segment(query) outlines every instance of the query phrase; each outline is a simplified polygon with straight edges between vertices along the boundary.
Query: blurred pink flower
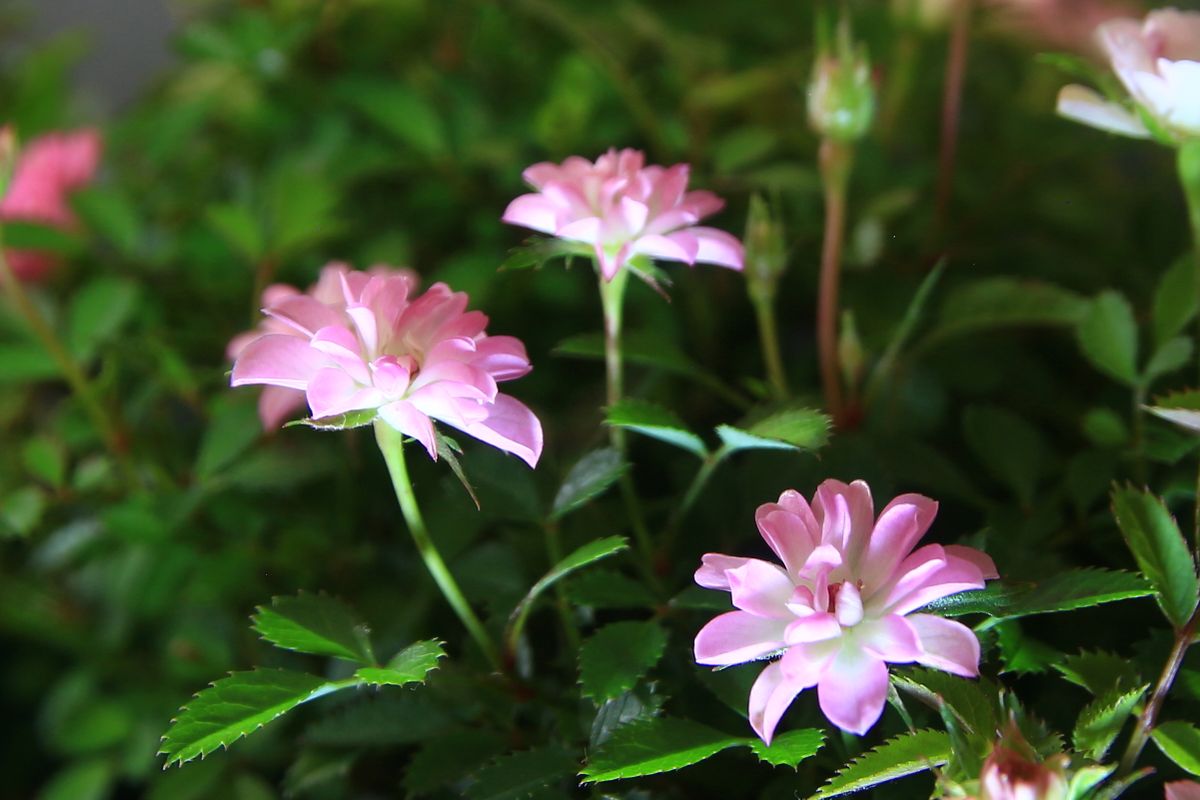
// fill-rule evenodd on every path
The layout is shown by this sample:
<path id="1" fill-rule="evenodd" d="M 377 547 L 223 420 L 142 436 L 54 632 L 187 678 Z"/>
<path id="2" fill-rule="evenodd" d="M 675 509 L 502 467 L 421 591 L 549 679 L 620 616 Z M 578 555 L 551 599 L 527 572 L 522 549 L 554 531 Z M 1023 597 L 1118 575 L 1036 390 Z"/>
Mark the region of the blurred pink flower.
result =
<path id="1" fill-rule="evenodd" d="M 1169 136 L 1175 139 L 1200 137 L 1200 12 L 1182 12 L 1174 9 L 1152 11 L 1143 22 L 1127 18 L 1114 19 L 1100 26 L 1096 35 L 1114 70 L 1136 105 Z M 1065 117 L 1108 131 L 1147 139 L 1152 134 L 1141 117 L 1124 106 L 1107 100 L 1097 92 L 1079 85 L 1068 85 L 1061 90 L 1058 101 L 1058 112 Z"/>
<path id="2" fill-rule="evenodd" d="M 501 218 L 504 222 L 592 245 L 603 277 L 610 281 L 633 256 L 640 254 L 694 265 L 697 261 L 742 270 L 744 250 L 737 238 L 721 230 L 695 225 L 699 220 L 720 210 L 725 203 L 710 191 L 686 191 L 690 167 L 684 163 L 670 167 L 644 166 L 644 153 L 632 149 L 610 150 L 593 162 L 574 155 L 560 165 L 546 162 L 526 168 L 522 177 L 538 192 L 521 195 L 511 202 Z"/>
<path id="3" fill-rule="evenodd" d="M 694 578 L 702 587 L 730 591 L 735 610 L 712 619 L 695 637 L 695 658 L 701 665 L 728 666 L 783 655 L 763 669 L 749 695 L 749 718 L 756 733 L 769 744 L 780 718 L 799 692 L 816 685 L 821 709 L 834 726 L 862 735 L 882 714 L 888 687 L 887 663 L 917 663 L 969 677 L 978 675 L 979 643 L 971 629 L 933 614 L 911 613 L 935 600 L 962 591 L 983 588 L 985 578 L 997 577 L 992 560 L 978 549 L 929 544 L 912 551 L 935 517 L 937 503 L 914 493 L 895 498 L 875 520 L 870 490 L 862 480 L 847 484 L 830 479 L 818 487 L 811 505 L 793 489 L 783 493 L 778 502 L 761 505 L 755 516 L 761 535 L 784 564 L 717 554 L 706 554 Z"/>
<path id="4" fill-rule="evenodd" d="M 77 222 L 68 202 L 69 193 L 90 182 L 98 166 L 102 144 L 98 131 L 86 129 L 77 132 L 48 134 L 32 140 L 20 155 L 7 191 L 0 203 L 0 222 L 30 222 L 63 229 L 72 229 Z M 21 250 L 7 250 L 6 256 L 16 277 L 26 280 L 37 280 L 52 268 L 55 262 L 53 255 L 39 251 Z"/>
<path id="5" fill-rule="evenodd" d="M 265 313 L 292 329 L 287 332 L 265 333 L 242 345 L 232 372 L 232 385 L 261 384 L 303 392 L 314 418 L 325 418 L 359 410 L 375 410 L 385 423 L 420 442 L 434 459 L 437 455 L 433 420 L 438 420 L 535 465 L 542 450 L 542 430 L 538 418 L 519 401 L 498 392 L 496 383 L 521 377 L 531 369 L 523 344 L 513 337 L 485 335 L 487 317 L 479 311 L 466 311 L 468 296 L 439 282 L 419 297 L 411 297 L 413 277 L 402 274 L 374 275 L 346 270 L 336 272 L 342 296 L 332 303 L 322 302 L 310 294 L 289 294 L 267 308 Z"/>
<path id="6" fill-rule="evenodd" d="M 1107 21 L 1133 12 L 1134 6 L 1123 0 L 989 0 L 998 13 L 998 20 L 1001 26 L 1036 41 L 1038 45 L 1078 52 L 1095 53 L 1098 49 L 1094 37 L 1096 28 Z"/>
<path id="7" fill-rule="evenodd" d="M 1200 783 L 1188 780 L 1182 780 L 1165 784 L 1165 800 L 1200 800 Z"/>
<path id="8" fill-rule="evenodd" d="M 371 275 L 403 275 L 409 280 L 412 290 L 419 285 L 419 276 L 412 270 L 404 268 L 398 269 L 385 265 L 375 265 L 365 272 L 353 271 L 349 265 L 341 262 L 331 262 L 322 268 L 317 282 L 305 292 L 286 284 L 271 284 L 262 293 L 262 310 L 266 316 L 256 329 L 238 334 L 227 344 L 226 355 L 231 360 L 235 360 L 250 342 L 266 334 L 280 334 L 302 337 L 307 336 L 291 324 L 272 314 L 272 309 L 277 306 L 284 306 L 288 301 L 305 295 L 343 315 L 345 324 L 350 324 L 350 319 L 345 314 L 345 303 L 342 283 L 343 275 L 359 292 Z M 289 417 L 306 404 L 304 391 L 278 386 L 266 386 L 262 391 L 259 402 L 259 415 L 263 425 L 267 429 L 279 427 Z"/>

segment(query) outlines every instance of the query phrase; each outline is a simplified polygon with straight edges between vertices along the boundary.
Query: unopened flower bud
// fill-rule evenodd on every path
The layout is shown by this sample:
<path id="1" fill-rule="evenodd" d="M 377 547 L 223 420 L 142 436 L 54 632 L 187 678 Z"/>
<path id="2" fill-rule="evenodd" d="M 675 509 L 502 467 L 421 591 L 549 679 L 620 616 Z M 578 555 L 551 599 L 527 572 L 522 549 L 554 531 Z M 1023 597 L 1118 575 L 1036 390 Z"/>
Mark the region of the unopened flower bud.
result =
<path id="1" fill-rule="evenodd" d="M 1043 761 L 1038 759 L 1032 748 L 1021 734 L 1014 722 L 994 748 L 984 763 L 980 778 L 980 800 L 1065 800 L 1068 796 L 1068 783 L 1066 775 L 1066 756 L 1060 755 Z"/>
<path id="2" fill-rule="evenodd" d="M 875 113 L 875 89 L 872 82 L 870 63 L 864 47 L 855 47 L 851 41 L 848 26 L 843 22 L 838 29 L 836 47 L 832 49 L 825 43 L 821 43 L 808 90 L 808 110 L 810 123 L 815 131 L 822 136 L 842 141 L 854 141 L 863 137 L 870 129 Z"/>
<path id="3" fill-rule="evenodd" d="M 930 31 L 936 30 L 946 27 L 956 0 L 892 0 L 892 15 L 901 26 Z"/>
<path id="4" fill-rule="evenodd" d="M 786 253 L 782 225 L 773 216 L 767 202 L 760 196 L 756 195 L 751 198 L 745 233 L 745 270 L 750 293 L 757 299 L 769 300 L 773 298 L 778 280 L 786 268 Z"/>

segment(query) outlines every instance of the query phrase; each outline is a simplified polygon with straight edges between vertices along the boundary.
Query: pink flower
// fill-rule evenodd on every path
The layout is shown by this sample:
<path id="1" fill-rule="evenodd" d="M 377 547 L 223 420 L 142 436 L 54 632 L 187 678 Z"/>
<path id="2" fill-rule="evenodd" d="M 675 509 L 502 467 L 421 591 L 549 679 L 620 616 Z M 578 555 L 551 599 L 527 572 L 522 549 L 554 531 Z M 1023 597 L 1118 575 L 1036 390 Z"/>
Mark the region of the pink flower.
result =
<path id="1" fill-rule="evenodd" d="M 604 279 L 611 280 L 633 255 L 642 255 L 687 263 L 705 262 L 742 270 L 743 250 L 740 241 L 724 231 L 696 225 L 699 220 L 720 210 L 725 203 L 710 191 L 686 191 L 690 167 L 685 163 L 670 167 L 644 166 L 644 153 L 632 149 L 610 150 L 593 162 L 574 155 L 560 165 L 544 162 L 526 168 L 522 176 L 537 192 L 519 196 L 508 205 L 501 220 L 569 240 L 591 244 Z"/>
<path id="2" fill-rule="evenodd" d="M 238 334 L 227 344 L 226 355 L 231 360 L 235 360 L 250 343 L 266 334 L 280 334 L 307 338 L 307 334 L 272 313 L 276 307 L 283 307 L 295 298 L 307 296 L 341 314 L 345 325 L 352 324 L 345 312 L 345 303 L 342 285 L 343 276 L 359 291 L 372 275 L 404 275 L 414 290 L 419 284 L 419 276 L 410 269 L 396 269 L 386 265 L 375 265 L 366 272 L 352 271 L 349 265 L 341 262 L 331 262 L 322 268 L 317 282 L 305 293 L 288 284 L 272 284 L 263 291 L 262 304 L 265 317 L 257 329 Z M 259 398 L 259 415 L 264 428 L 276 428 L 306 404 L 303 390 L 271 385 L 264 388 Z"/>
<path id="3" fill-rule="evenodd" d="M 1069 795 L 1069 787 L 1066 775 L 1067 756 L 1060 755 L 1041 762 L 1027 745 L 1019 750 L 1013 749 L 1002 742 L 996 744 L 983 765 L 980 777 L 981 800 L 1065 800 Z M 1021 736 L 1014 726 L 1006 737 Z"/>
<path id="4" fill-rule="evenodd" d="M 735 610 L 712 619 L 695 637 L 695 658 L 702 665 L 726 666 L 783 655 L 764 669 L 751 689 L 748 712 L 753 729 L 768 744 L 781 717 L 798 693 L 816 685 L 821 709 L 834 726 L 862 735 L 882 714 L 888 688 L 888 663 L 917 663 L 967 677 L 977 676 L 980 647 L 974 633 L 964 625 L 932 614 L 911 613 L 935 600 L 962 591 L 983 588 L 985 578 L 997 577 L 989 556 L 972 548 L 931 544 L 912 550 L 936 516 L 937 503 L 914 493 L 895 498 L 875 520 L 870 490 L 862 480 L 846 485 L 830 479 L 818 487 L 811 505 L 793 489 L 783 493 L 778 502 L 761 505 L 755 516 L 760 533 L 783 564 L 717 554 L 706 554 L 694 580 L 703 587 L 730 591 Z"/>
<path id="5" fill-rule="evenodd" d="M 1050 47 L 1094 54 L 1098 49 L 1094 36 L 1097 27 L 1114 18 L 1132 13 L 1134 7 L 1125 0 L 990 0 L 990 4 L 996 8 L 1000 26 Z"/>
<path id="6" fill-rule="evenodd" d="M 1110 20 L 1097 29 L 1097 36 L 1115 71 L 1136 104 L 1168 135 L 1176 139 L 1200 137 L 1200 12 L 1181 12 L 1172 8 L 1151 12 L 1143 22 L 1127 18 Z M 1087 87 L 1070 85 L 1063 88 L 1058 98 L 1058 112 L 1064 116 L 1104 130 L 1147 139 L 1152 134 L 1141 118 L 1120 104 L 1109 102 Z"/>
<path id="7" fill-rule="evenodd" d="M 439 282 L 419 297 L 410 297 L 414 278 L 404 274 L 375 275 L 335 269 L 342 297 L 324 303 L 314 295 L 324 292 L 320 283 L 311 294 L 287 294 L 265 312 L 290 330 L 263 334 L 242 345 L 232 372 L 232 385 L 260 384 L 303 392 L 314 418 L 324 418 L 361 410 L 376 410 L 379 419 L 420 442 L 436 460 L 435 419 L 535 465 L 542 450 L 542 428 L 536 416 L 519 401 L 498 392 L 497 382 L 519 378 L 531 369 L 523 344 L 513 337 L 485 335 L 487 317 L 479 311 L 466 312 L 468 297 Z"/>
<path id="8" fill-rule="evenodd" d="M 102 143 L 96 130 L 87 129 L 71 133 L 52 133 L 32 140 L 20 156 L 7 191 L 0 203 L 0 221 L 30 222 L 63 229 L 72 229 L 77 222 L 67 200 L 70 193 L 91 181 L 98 166 Z M 27 281 L 39 278 L 54 266 L 54 257 L 41 251 L 10 250 L 5 254 L 16 276 Z"/>
<path id="9" fill-rule="evenodd" d="M 1200 783 L 1188 780 L 1182 780 L 1165 784 L 1165 800 L 1200 800 Z"/>

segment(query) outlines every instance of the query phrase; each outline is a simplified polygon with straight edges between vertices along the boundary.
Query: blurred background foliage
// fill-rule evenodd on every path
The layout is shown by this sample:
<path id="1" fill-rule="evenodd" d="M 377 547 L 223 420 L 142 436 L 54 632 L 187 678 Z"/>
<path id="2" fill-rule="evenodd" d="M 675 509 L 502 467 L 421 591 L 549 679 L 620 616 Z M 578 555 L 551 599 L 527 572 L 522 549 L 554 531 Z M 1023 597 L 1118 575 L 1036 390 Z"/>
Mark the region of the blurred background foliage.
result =
<path id="1" fill-rule="evenodd" d="M 790 262 L 778 298 L 784 360 L 798 397 L 819 405 L 812 324 L 823 208 L 803 95 L 814 54 L 812 4 L 756 0 L 740 3 L 416 0 L 212 0 L 182 3 L 172 65 L 104 121 L 82 113 L 71 79 L 89 44 L 73 31 L 31 47 L 17 16 L 6 17 L 0 112 L 27 139 L 45 131 L 102 123 L 106 146 L 101 178 L 75 200 L 82 228 L 40 241 L 65 259 L 36 297 L 120 418 L 138 485 L 130 488 L 36 343 L 13 315 L 0 314 L 0 709 L 7 720 L 0 798 L 201 798 L 453 796 L 497 753 L 554 741 L 577 760 L 596 731 L 596 707 L 577 696 L 574 653 L 559 644 L 550 614 L 535 615 L 526 644 L 527 696 L 501 692 L 466 669 L 474 656 L 406 542 L 381 461 L 362 432 L 260 431 L 253 390 L 229 391 L 225 344 L 257 321 L 258 294 L 271 281 L 308 286 L 326 261 L 406 265 L 469 294 L 497 332 L 523 337 L 536 369 L 511 389 L 543 417 L 548 453 L 535 473 L 483 446 L 468 445 L 464 463 L 481 496 L 479 512 L 440 463 L 414 466 L 426 513 L 466 591 L 498 625 L 546 565 L 538 522 L 568 467 L 604 440 L 600 362 L 556 352 L 564 341 L 601 328 L 589 268 L 496 271 L 525 234 L 498 221 L 528 164 L 625 146 L 644 147 L 651 163 L 691 162 L 693 183 L 729 200 L 714 224 L 741 235 L 751 194 L 765 195 L 783 223 Z M 754 552 L 753 508 L 791 486 L 808 494 L 822 477 L 867 478 L 881 503 L 898 491 L 922 491 L 943 502 L 934 537 L 983 544 L 1010 578 L 1038 578 L 1068 565 L 1129 566 L 1105 505 L 1111 480 L 1153 478 L 1180 515 L 1189 514 L 1193 478 L 1180 463 L 1195 442 L 1131 411 L 1131 403 L 1190 380 L 1178 367 L 1131 390 L 1082 356 L 1075 329 L 1109 288 L 1128 298 L 1141 366 L 1170 333 L 1164 275 L 1186 249 L 1184 214 L 1168 151 L 1078 128 L 1051 113 L 1064 72 L 1034 55 L 1044 45 L 1002 27 L 990 6 L 975 13 L 952 198 L 944 219 L 934 212 L 946 31 L 903 26 L 880 0 L 850 3 L 857 33 L 871 52 L 884 111 L 855 159 L 844 293 L 870 364 L 884 353 L 919 286 L 940 259 L 947 266 L 861 426 L 837 432 L 821 455 L 747 453 L 724 464 L 687 522 L 664 577 L 672 593 L 684 590 L 703 551 Z M 164 773 L 154 754 L 168 720 L 189 695 L 232 668 L 306 661 L 265 647 L 245 624 L 255 605 L 304 588 L 349 599 L 388 644 L 442 636 L 452 656 L 424 694 L 399 690 L 304 710 L 225 753 Z M 639 284 L 629 294 L 628 326 L 644 357 L 630 369 L 631 394 L 667 405 L 697 431 L 737 420 L 766 394 L 754 319 L 742 276 L 725 270 L 672 268 L 669 303 Z M 1046 719 L 1081 701 L 1039 679 L 1061 653 L 1105 646 L 1156 671 L 1166 640 L 1145 626 L 1149 600 L 1098 611 L 1003 627 L 995 640 L 1012 686 Z M 676 704 L 736 731 L 744 669 L 709 675 L 690 664 L 690 641 L 705 612 L 658 610 L 671 634 L 666 658 L 632 696 L 642 705 Z M 791 797 L 861 746 L 837 740 L 797 774 L 732 753 L 618 796 Z M 634 474 L 654 521 L 664 520 L 695 469 L 660 442 L 634 441 Z M 621 531 L 619 503 L 608 497 L 563 521 L 568 544 Z M 414 773 L 407 769 L 450 733 L 458 770 Z M 583 621 L 646 617 L 636 596 L 623 609 L 580 603 Z M 1189 662 L 1179 701 L 1198 712 L 1200 665 Z M 811 697 L 792 711 L 797 722 L 819 720 Z M 892 78 L 908 67 L 913 80 L 901 97 Z"/>

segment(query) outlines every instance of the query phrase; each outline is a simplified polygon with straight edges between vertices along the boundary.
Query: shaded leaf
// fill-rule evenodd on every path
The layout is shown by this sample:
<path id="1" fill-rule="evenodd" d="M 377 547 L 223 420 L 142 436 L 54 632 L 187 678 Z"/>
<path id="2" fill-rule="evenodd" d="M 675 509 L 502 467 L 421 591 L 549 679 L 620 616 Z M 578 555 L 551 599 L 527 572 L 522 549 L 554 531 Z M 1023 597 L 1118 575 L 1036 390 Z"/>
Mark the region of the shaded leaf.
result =
<path id="1" fill-rule="evenodd" d="M 1076 750 L 1085 753 L 1094 761 L 1102 761 L 1121 730 L 1125 721 L 1132 713 L 1149 686 L 1145 685 L 1125 691 L 1117 690 L 1111 691 L 1095 699 L 1082 710 L 1077 720 L 1072 736 L 1073 745 Z"/>
<path id="2" fill-rule="evenodd" d="M 607 409 L 606 423 L 615 426 L 634 431 L 684 449 L 701 458 L 707 457 L 707 449 L 702 439 L 687 429 L 684 423 L 673 413 L 666 409 L 646 401 L 627 399 Z"/>
<path id="3" fill-rule="evenodd" d="M 94 356 L 100 346 L 117 333 L 126 322 L 137 306 L 138 286 L 129 280 L 107 276 L 93 279 L 74 293 L 68 310 L 67 333 L 69 350 L 81 361 L 86 362 Z"/>
<path id="4" fill-rule="evenodd" d="M 938 322 L 923 342 L 926 346 L 941 340 L 994 328 L 1033 326 L 1069 326 L 1077 324 L 1088 310 L 1088 301 L 1078 294 L 1053 285 L 1037 281 L 1002 277 L 978 280 L 948 293 L 942 305 Z"/>
<path id="5" fill-rule="evenodd" d="M 1131 688 L 1139 683 L 1140 679 L 1135 668 L 1129 659 L 1114 654 L 1101 651 L 1086 651 L 1078 654 L 1065 656 L 1060 662 L 1053 665 L 1067 680 L 1085 688 L 1093 694 L 1098 696 L 1118 688 Z"/>
<path id="6" fill-rule="evenodd" d="M 1158 347 L 1146 365 L 1142 378 L 1144 383 L 1149 384 L 1163 375 L 1168 374 L 1185 366 L 1190 362 L 1193 348 L 1192 341 L 1188 338 L 1180 336 L 1169 340 Z"/>
<path id="7" fill-rule="evenodd" d="M 919 730 L 898 736 L 873 749 L 845 766 L 816 793 L 815 798 L 827 798 L 855 792 L 947 763 L 950 755 L 950 738 L 945 732 L 932 730 Z"/>
<path id="8" fill-rule="evenodd" d="M 495 732 L 483 730 L 468 730 L 444 734 L 426 740 L 412 757 L 404 774 L 404 786 L 410 794 L 426 794 L 446 785 L 460 781 L 468 773 L 502 753 L 506 746 L 504 737 Z"/>
<path id="9" fill-rule="evenodd" d="M 757 420 L 743 428 L 726 425 L 717 426 L 716 432 L 723 444 L 726 454 L 748 449 L 782 449 L 815 450 L 827 443 L 831 420 L 825 413 L 805 408 L 793 408 L 773 413 Z"/>
<path id="10" fill-rule="evenodd" d="M 517 605 L 510 616 L 511 637 L 519 636 L 525 619 L 534 601 L 547 589 L 563 578 L 582 567 L 626 549 L 628 545 L 627 539 L 619 536 L 611 536 L 589 542 L 574 551 L 559 562 L 532 586 L 526 595 Z"/>
<path id="11" fill-rule="evenodd" d="M 1186 257 L 1177 260 L 1163 275 L 1156 290 L 1153 311 L 1153 326 L 1155 341 L 1160 346 L 1179 334 L 1195 316 L 1197 303 L 1196 270 L 1192 258 Z"/>
<path id="12" fill-rule="evenodd" d="M 750 744 L 751 750 L 763 761 L 774 766 L 787 766 L 795 769 L 799 763 L 816 754 L 824 744 L 825 734 L 821 729 L 810 729 L 791 730 L 775 736 L 769 746 L 758 739 L 751 739 Z"/>
<path id="13" fill-rule="evenodd" d="M 631 689 L 642 676 L 659 661 L 665 649 L 667 640 L 666 632 L 656 622 L 624 621 L 609 624 L 599 630 L 583 643 L 579 653 L 581 693 L 599 702 L 603 702 Z"/>
<path id="14" fill-rule="evenodd" d="M 585 505 L 593 499 L 604 493 L 628 469 L 629 465 L 615 448 L 605 447 L 591 452 L 582 457 L 568 473 L 555 497 L 550 515 L 552 519 L 558 519 Z"/>
<path id="15" fill-rule="evenodd" d="M 1092 300 L 1086 313 L 1077 326 L 1077 336 L 1084 355 L 1100 371 L 1129 386 L 1138 382 L 1137 365 L 1137 330 L 1132 308 L 1124 296 L 1118 292 L 1110 290 L 1102 293 Z"/>
<path id="16" fill-rule="evenodd" d="M 253 629 L 266 640 L 282 648 L 311 654 L 335 657 L 366 664 L 374 663 L 367 628 L 344 603 L 328 596 L 302 593 L 296 596 L 274 597 L 270 607 L 260 606 L 252 617 Z"/>
<path id="17" fill-rule="evenodd" d="M 475 780 L 465 793 L 470 800 L 519 800 L 542 788 L 571 775 L 577 767 L 578 759 L 570 752 L 556 745 L 510 754 L 480 769 L 475 775 Z"/>
<path id="18" fill-rule="evenodd" d="M 403 686 L 413 683 L 424 682 L 429 672 L 437 668 L 439 659 L 447 657 L 441 642 L 436 640 L 423 640 L 408 646 L 391 659 L 384 668 L 366 667 L 358 669 L 355 674 L 360 680 L 372 685 L 386 685 Z"/>
<path id="19" fill-rule="evenodd" d="M 1145 407 L 1148 411 L 1164 419 L 1191 431 L 1200 433 L 1200 391 L 1194 390 L 1188 390 L 1173 393 L 1155 400 L 1154 406 Z"/>
<path id="20" fill-rule="evenodd" d="M 656 604 L 656 598 L 643 584 L 621 573 L 606 569 L 594 569 L 573 578 L 566 586 L 567 595 L 573 604 L 598 608 L 649 608 Z"/>
<path id="21" fill-rule="evenodd" d="M 1151 737 L 1160 750 L 1178 766 L 1194 776 L 1200 777 L 1200 729 L 1191 723 L 1182 721 L 1169 721 L 1158 724 L 1151 733 Z"/>
<path id="22" fill-rule="evenodd" d="M 1179 630 L 1186 624 L 1196 609 L 1200 591 L 1194 563 L 1187 544 L 1175 521 L 1161 500 L 1151 494 L 1128 487 L 1114 489 L 1113 495 L 1113 511 L 1120 529 L 1142 572 L 1153 586 L 1160 606 L 1170 622 Z"/>
<path id="23" fill-rule="evenodd" d="M 731 747 L 748 744 L 748 739 L 728 735 L 697 723 L 675 718 L 657 718 L 630 723 L 616 730 L 607 743 L 591 753 L 581 773 L 586 784 L 650 775 L 677 770 L 699 762 Z"/>

